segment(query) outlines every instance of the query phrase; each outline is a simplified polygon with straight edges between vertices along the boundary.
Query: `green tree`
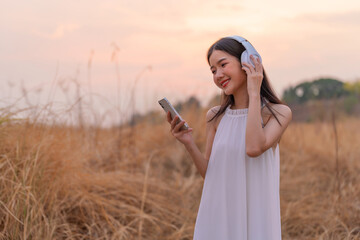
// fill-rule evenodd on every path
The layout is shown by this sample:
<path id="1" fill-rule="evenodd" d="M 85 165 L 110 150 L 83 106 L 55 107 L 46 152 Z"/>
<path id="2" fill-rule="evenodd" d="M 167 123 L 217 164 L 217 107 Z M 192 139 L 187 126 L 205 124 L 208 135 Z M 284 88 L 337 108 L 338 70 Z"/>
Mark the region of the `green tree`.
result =
<path id="1" fill-rule="evenodd" d="M 360 80 L 355 81 L 357 82 L 346 82 L 344 85 L 344 89 L 352 94 L 359 96 L 360 96 Z"/>
<path id="2" fill-rule="evenodd" d="M 290 87 L 284 90 L 283 99 L 286 103 L 292 104 L 290 103 L 304 103 L 310 100 L 327 99 L 334 98 L 338 98 L 342 96 L 346 96 L 350 94 L 348 90 L 343 87 L 344 83 L 338 80 L 330 78 L 322 78 L 309 82 L 304 82 L 299 84 L 294 87 Z"/>

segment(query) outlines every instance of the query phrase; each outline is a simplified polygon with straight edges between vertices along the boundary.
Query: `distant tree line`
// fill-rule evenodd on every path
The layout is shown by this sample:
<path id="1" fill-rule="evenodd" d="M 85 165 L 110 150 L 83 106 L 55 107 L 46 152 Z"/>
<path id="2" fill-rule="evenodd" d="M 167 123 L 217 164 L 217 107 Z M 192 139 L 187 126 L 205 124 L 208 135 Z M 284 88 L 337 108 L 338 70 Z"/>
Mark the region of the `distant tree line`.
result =
<path id="1" fill-rule="evenodd" d="M 304 103 L 310 100 L 329 99 L 334 98 L 338 98 L 342 96 L 346 96 L 349 95 L 349 91 L 344 88 L 344 83 L 338 80 L 330 78 L 322 78 L 309 82 L 303 82 L 299 84 L 294 87 L 290 87 L 284 90 L 283 96 L 283 100 L 288 104 L 299 103 Z"/>
<path id="2" fill-rule="evenodd" d="M 303 82 L 295 86 L 290 87 L 284 90 L 282 98 L 285 103 L 290 104 L 303 104 L 309 101 L 317 100 L 336 99 L 341 99 L 343 103 L 343 106 L 346 112 L 351 113 L 354 108 L 360 101 L 360 81 L 350 82 L 345 83 L 339 80 L 331 78 L 322 78 L 307 82 Z"/>

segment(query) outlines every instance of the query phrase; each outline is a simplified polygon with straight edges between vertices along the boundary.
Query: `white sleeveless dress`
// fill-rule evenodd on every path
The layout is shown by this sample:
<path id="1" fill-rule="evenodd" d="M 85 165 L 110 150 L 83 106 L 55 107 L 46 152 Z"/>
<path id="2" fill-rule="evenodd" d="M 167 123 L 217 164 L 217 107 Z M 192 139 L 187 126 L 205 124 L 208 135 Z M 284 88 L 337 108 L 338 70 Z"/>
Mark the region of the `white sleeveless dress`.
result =
<path id="1" fill-rule="evenodd" d="M 252 158 L 246 155 L 245 146 L 245 138 L 247 117 L 248 109 L 232 109 L 228 106 L 218 126 L 214 140 L 204 182 L 202 194 L 194 231 L 194 240 L 281 240 L 280 202 L 279 193 L 279 144 L 274 151 L 271 147 L 258 157 Z"/>

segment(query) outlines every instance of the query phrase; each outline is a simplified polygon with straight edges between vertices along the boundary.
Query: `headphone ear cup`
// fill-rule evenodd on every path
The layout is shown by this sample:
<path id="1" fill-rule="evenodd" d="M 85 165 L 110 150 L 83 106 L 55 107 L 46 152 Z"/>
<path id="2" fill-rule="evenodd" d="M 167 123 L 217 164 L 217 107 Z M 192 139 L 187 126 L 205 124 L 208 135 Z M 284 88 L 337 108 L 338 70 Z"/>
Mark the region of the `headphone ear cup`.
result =
<path id="1" fill-rule="evenodd" d="M 243 63 L 245 63 L 253 65 L 251 61 L 250 60 L 249 55 L 247 50 L 245 50 L 241 55 L 241 63 L 243 67 Z"/>
<path id="2" fill-rule="evenodd" d="M 260 55 L 256 50 L 251 44 L 250 42 L 249 42 L 245 39 L 239 36 L 235 35 L 228 37 L 229 38 L 235 40 L 244 46 L 245 50 L 241 55 L 240 59 L 241 63 L 242 66 L 244 64 L 242 63 L 247 63 L 255 67 L 255 62 L 254 64 L 250 58 L 250 55 L 255 55 L 253 56 L 259 58 L 259 59 L 262 64 L 262 59 Z"/>
<path id="3" fill-rule="evenodd" d="M 248 51 L 246 49 L 241 55 L 241 64 L 245 62 L 246 63 L 250 64 L 251 65 L 255 68 L 255 65 L 251 59 Z M 262 61 L 261 56 L 257 53 L 252 53 L 252 54 L 255 58 L 259 58 L 261 63 Z"/>

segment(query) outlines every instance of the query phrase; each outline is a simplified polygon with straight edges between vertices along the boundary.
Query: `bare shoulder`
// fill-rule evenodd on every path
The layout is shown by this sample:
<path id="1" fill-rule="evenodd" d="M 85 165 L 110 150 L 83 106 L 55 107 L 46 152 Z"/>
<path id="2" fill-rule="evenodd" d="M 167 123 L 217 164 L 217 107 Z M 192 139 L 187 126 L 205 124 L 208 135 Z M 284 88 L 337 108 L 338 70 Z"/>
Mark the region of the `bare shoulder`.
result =
<path id="1" fill-rule="evenodd" d="M 286 118 L 290 118 L 290 121 L 292 117 L 292 113 L 291 108 L 286 105 L 282 104 L 274 104 L 273 107 L 277 112 L 281 115 Z"/>
<path id="2" fill-rule="evenodd" d="M 292 112 L 290 108 L 287 105 L 283 104 L 276 104 L 270 103 L 270 107 L 271 107 L 274 113 L 279 120 L 281 122 L 285 124 L 286 126 L 292 119 Z M 264 108 L 265 110 L 264 109 L 265 114 L 267 114 L 272 115 L 268 108 Z"/>
<path id="3" fill-rule="evenodd" d="M 219 110 L 220 109 L 220 105 L 216 106 L 215 106 L 209 109 L 206 115 L 206 121 L 208 121 L 212 119 L 216 114 Z"/>

